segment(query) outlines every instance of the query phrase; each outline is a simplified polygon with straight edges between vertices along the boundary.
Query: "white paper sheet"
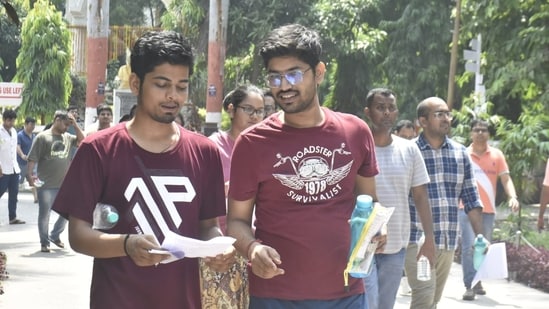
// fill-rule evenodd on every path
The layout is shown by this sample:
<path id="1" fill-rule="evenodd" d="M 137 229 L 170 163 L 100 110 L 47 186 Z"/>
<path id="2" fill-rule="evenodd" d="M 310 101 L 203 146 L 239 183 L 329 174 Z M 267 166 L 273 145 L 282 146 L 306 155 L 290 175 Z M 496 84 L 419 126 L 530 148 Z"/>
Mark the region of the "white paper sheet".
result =
<path id="1" fill-rule="evenodd" d="M 503 279 L 508 277 L 507 261 L 506 254 L 506 250 L 505 243 L 496 243 L 490 245 L 487 252 L 484 260 L 481 265 L 477 271 L 472 283 L 472 286 L 476 285 L 476 283 L 482 280 L 489 279 Z"/>
<path id="2" fill-rule="evenodd" d="M 224 252 L 229 249 L 236 240 L 235 238 L 224 236 L 216 237 L 206 241 L 199 240 L 182 236 L 170 231 L 167 234 L 161 246 L 163 250 L 169 251 L 171 257 L 163 261 L 164 264 L 187 257 L 191 258 L 202 257 L 213 257 Z"/>
<path id="3" fill-rule="evenodd" d="M 367 229 L 365 237 L 358 250 L 352 267 L 349 272 L 352 277 L 359 278 L 364 278 L 369 273 L 377 246 L 377 242 L 372 242 L 372 238 L 379 233 L 384 225 L 386 225 L 394 211 L 395 207 L 384 207 L 379 203 L 375 203 L 374 206 L 375 210 L 369 218 L 364 228 Z"/>

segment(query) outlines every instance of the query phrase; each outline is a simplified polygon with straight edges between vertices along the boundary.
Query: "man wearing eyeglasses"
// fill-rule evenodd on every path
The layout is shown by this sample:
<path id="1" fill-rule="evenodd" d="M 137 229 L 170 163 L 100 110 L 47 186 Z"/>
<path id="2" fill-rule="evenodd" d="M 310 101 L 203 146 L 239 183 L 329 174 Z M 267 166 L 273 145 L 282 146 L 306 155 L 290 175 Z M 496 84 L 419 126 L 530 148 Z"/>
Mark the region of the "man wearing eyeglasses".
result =
<path id="1" fill-rule="evenodd" d="M 464 210 L 470 221 L 475 234 L 482 233 L 482 209 L 470 159 L 464 146 L 454 141 L 448 137 L 451 127 L 452 115 L 445 101 L 437 97 L 430 97 L 419 103 L 417 107 L 418 122 L 423 130 L 416 140 L 426 165 L 430 180 L 428 184 L 429 202 L 431 206 L 435 241 L 435 264 L 431 268 L 431 279 L 427 281 L 417 281 L 417 257 L 418 247 L 417 243 L 423 232 L 418 216 L 414 199 L 410 198 L 411 231 L 410 240 L 406 254 L 405 267 L 409 283 L 412 289 L 412 299 L 410 308 L 434 309 L 440 300 L 453 261 L 454 253 L 458 245 L 458 224 L 459 204 L 461 199 L 464 205 Z"/>
<path id="2" fill-rule="evenodd" d="M 344 272 L 347 263 L 350 241 L 349 221 L 357 194 L 369 194 L 376 200 L 375 181 L 374 177 L 378 172 L 372 135 L 367 125 L 356 116 L 331 111 L 320 104 L 317 89 L 324 77 L 326 66 L 320 59 L 322 47 L 318 33 L 300 25 L 293 24 L 280 27 L 271 32 L 259 49 L 267 71 L 266 82 L 281 110 L 240 135 L 233 150 L 229 191 L 228 234 L 237 239 L 235 246 L 250 262 L 250 308 L 365 308 L 364 286 L 361 279 L 350 278 L 346 287 Z M 254 208 L 256 216 L 254 233 L 251 227 Z M 382 236 L 380 242 L 381 248 L 385 240 Z"/>
<path id="3" fill-rule="evenodd" d="M 474 174 L 478 188 L 483 209 L 482 220 L 483 218 L 483 236 L 489 241 L 491 241 L 495 217 L 497 179 L 500 178 L 503 187 L 508 197 L 508 205 L 515 213 L 519 208 L 519 204 L 514 185 L 509 173 L 509 169 L 504 155 L 500 150 L 489 145 L 490 134 L 488 122 L 480 119 L 475 119 L 470 123 L 472 144 L 466 149 L 469 155 L 473 165 Z M 460 206 L 459 220 L 461 239 L 461 263 L 463 271 L 463 279 L 466 290 L 462 298 L 469 301 L 474 300 L 476 295 L 485 295 L 486 293 L 480 281 L 476 285 L 472 287 L 472 282 L 476 273 L 473 264 L 473 247 L 475 235 L 471 227 L 470 220 Z"/>

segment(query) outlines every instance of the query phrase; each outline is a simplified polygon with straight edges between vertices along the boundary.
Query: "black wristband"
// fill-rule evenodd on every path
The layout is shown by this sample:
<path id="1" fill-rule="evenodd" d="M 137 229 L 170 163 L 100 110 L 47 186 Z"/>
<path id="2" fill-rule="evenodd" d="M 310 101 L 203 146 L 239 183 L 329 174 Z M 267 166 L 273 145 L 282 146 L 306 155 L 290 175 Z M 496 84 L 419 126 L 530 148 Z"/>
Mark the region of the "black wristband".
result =
<path id="1" fill-rule="evenodd" d="M 130 234 L 126 234 L 125 238 L 124 239 L 123 245 L 124 251 L 126 255 L 127 256 L 129 257 L 130 256 L 127 250 L 127 242 L 130 236 Z"/>

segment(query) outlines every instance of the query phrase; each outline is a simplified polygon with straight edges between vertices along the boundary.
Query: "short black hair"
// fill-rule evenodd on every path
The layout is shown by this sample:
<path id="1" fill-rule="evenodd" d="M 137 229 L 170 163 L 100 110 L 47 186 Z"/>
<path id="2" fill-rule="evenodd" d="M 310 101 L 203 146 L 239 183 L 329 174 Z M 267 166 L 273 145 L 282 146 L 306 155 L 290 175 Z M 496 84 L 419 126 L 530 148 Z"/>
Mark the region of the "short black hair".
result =
<path id="1" fill-rule="evenodd" d="M 176 65 L 183 65 L 189 67 L 189 76 L 193 74 L 194 58 L 192 48 L 188 40 L 182 34 L 172 31 L 151 31 L 146 33 L 135 42 L 131 55 L 130 63 L 132 72 L 136 74 L 142 82 L 147 73 L 152 72 L 154 68 L 165 63 Z"/>
<path id="2" fill-rule="evenodd" d="M 14 110 L 10 109 L 7 109 L 3 112 L 2 117 L 3 115 L 3 119 L 15 119 L 17 118 L 17 114 Z"/>
<path id="3" fill-rule="evenodd" d="M 404 128 L 414 129 L 415 131 L 415 127 L 412 121 L 405 119 L 398 121 L 395 127 L 395 131 L 397 132 L 401 132 L 399 131 Z"/>
<path id="4" fill-rule="evenodd" d="M 25 124 L 32 123 L 36 123 L 36 119 L 32 117 L 26 117 L 25 120 Z"/>
<path id="5" fill-rule="evenodd" d="M 112 115 L 112 108 L 108 105 L 104 103 L 100 103 L 96 108 L 97 117 L 103 111 L 109 111 Z"/>
<path id="6" fill-rule="evenodd" d="M 263 99 L 264 95 L 263 93 L 256 85 L 244 85 L 238 87 L 231 91 L 224 97 L 223 102 L 223 107 L 226 112 L 230 103 L 236 108 L 244 100 L 245 100 L 248 95 L 253 92 L 259 94 Z"/>
<path id="7" fill-rule="evenodd" d="M 485 127 L 487 128 L 490 135 L 494 135 L 496 133 L 494 128 L 491 124 L 491 123 L 486 120 L 478 118 L 476 118 L 472 120 L 470 124 L 470 128 L 471 130 L 476 126 L 480 126 Z"/>
<path id="8" fill-rule="evenodd" d="M 315 68 L 320 61 L 320 57 L 322 53 L 322 46 L 319 34 L 315 31 L 299 24 L 291 24 L 282 26 L 271 31 L 261 45 L 259 53 L 263 59 L 266 68 L 270 60 L 275 57 L 294 56 L 300 60 L 308 64 L 311 68 Z"/>
<path id="9" fill-rule="evenodd" d="M 60 110 L 56 110 L 54 114 L 54 122 L 57 119 L 63 120 L 67 120 L 68 118 L 68 111 Z"/>
<path id="10" fill-rule="evenodd" d="M 386 97 L 394 96 L 396 101 L 396 95 L 391 89 L 385 88 L 374 88 L 369 91 L 366 97 L 366 107 L 371 107 L 371 105 L 376 94 Z"/>

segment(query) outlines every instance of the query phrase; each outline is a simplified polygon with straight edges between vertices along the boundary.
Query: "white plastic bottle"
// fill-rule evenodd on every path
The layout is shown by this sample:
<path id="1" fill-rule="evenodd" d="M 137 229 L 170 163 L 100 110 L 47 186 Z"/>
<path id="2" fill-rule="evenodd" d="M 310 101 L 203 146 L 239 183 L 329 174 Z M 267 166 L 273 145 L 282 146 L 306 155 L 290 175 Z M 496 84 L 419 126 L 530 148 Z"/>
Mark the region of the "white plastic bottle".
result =
<path id="1" fill-rule="evenodd" d="M 95 229 L 105 230 L 110 229 L 116 225 L 118 221 L 119 217 L 118 212 L 114 206 L 106 204 L 101 203 L 97 203 L 93 213 L 93 223 L 92 228 Z"/>
<path id="2" fill-rule="evenodd" d="M 422 281 L 429 281 L 431 278 L 431 272 L 430 263 L 428 259 L 423 255 L 421 255 L 417 262 L 417 280 Z M 425 241 L 425 236 L 423 233 L 418 243 L 418 253 Z"/>

